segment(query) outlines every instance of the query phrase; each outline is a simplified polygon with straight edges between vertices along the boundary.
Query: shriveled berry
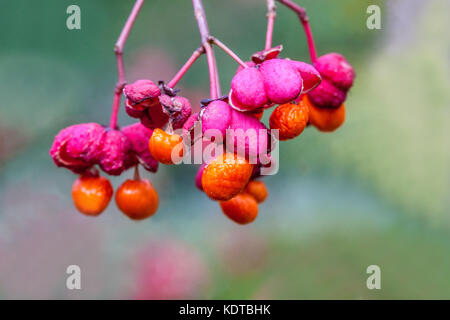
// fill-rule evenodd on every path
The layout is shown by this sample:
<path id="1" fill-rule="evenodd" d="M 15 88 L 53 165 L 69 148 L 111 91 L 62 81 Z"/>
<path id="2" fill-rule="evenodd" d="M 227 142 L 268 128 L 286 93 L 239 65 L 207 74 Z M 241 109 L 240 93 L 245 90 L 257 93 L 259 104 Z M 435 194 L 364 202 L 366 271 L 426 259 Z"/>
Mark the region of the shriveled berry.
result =
<path id="1" fill-rule="evenodd" d="M 130 117 L 139 119 L 143 117 L 146 113 L 145 108 L 136 108 L 136 107 L 131 105 L 130 103 L 132 103 L 127 99 L 126 98 L 125 105 L 125 110 L 126 112 Z"/>
<path id="2" fill-rule="evenodd" d="M 172 125 L 173 129 L 180 129 L 191 114 L 192 110 L 191 105 L 188 99 L 180 96 L 173 97 L 165 94 L 159 97 L 160 103 L 163 109 L 162 110 L 171 120 Z"/>
<path id="3" fill-rule="evenodd" d="M 299 103 L 289 103 L 278 106 L 272 113 L 269 120 L 270 128 L 279 130 L 279 140 L 288 140 L 296 137 L 302 133 L 308 122 L 309 118 L 309 108 L 304 102 L 300 101 Z"/>
<path id="4" fill-rule="evenodd" d="M 146 179 L 132 180 L 128 179 L 122 184 L 116 192 L 115 196 L 115 200 L 118 207 L 125 215 L 134 220 L 141 220 L 154 215 L 158 207 L 158 195 L 150 181 Z"/>
<path id="5" fill-rule="evenodd" d="M 305 102 L 309 108 L 309 122 L 313 125 L 320 131 L 327 132 L 331 132 L 335 130 L 341 126 L 345 120 L 345 114 L 346 112 L 344 104 L 337 108 L 319 108 L 309 101 L 306 94 L 303 98 Z"/>
<path id="6" fill-rule="evenodd" d="M 178 96 L 177 99 L 182 105 L 182 107 L 180 113 L 174 116 L 172 124 L 173 128 L 176 129 L 182 128 L 184 124 L 191 115 L 192 113 L 192 108 L 190 103 L 188 99 L 187 98 Z"/>
<path id="7" fill-rule="evenodd" d="M 254 180 L 249 182 L 245 190 L 245 192 L 251 195 L 258 203 L 262 203 L 267 197 L 268 196 L 268 192 L 264 182 L 256 180 Z"/>
<path id="8" fill-rule="evenodd" d="M 68 127 L 62 130 L 56 135 L 49 153 L 55 163 L 59 167 L 65 167 L 76 173 L 82 173 L 91 167 L 99 160 L 101 148 L 102 140 L 106 130 L 100 125 L 96 123 L 84 123 Z"/>
<path id="9" fill-rule="evenodd" d="M 76 179 L 72 187 L 72 198 L 77 209 L 82 213 L 89 216 L 97 216 L 103 212 L 106 209 L 113 194 L 113 189 L 111 183 L 107 178 L 101 176 L 83 175 Z"/>
<path id="10" fill-rule="evenodd" d="M 253 165 L 243 158 L 231 153 L 227 153 L 220 155 L 208 164 L 203 171 L 202 180 L 201 180 L 203 189 L 210 198 L 216 200 L 228 200 L 240 193 L 249 180 L 253 170 Z"/>
<path id="11" fill-rule="evenodd" d="M 132 145 L 128 138 L 119 130 L 110 129 L 106 131 L 104 136 L 102 140 L 102 149 L 101 149 L 99 165 L 103 171 L 111 175 L 120 175 L 124 170 L 128 169 L 131 161 L 129 157 L 132 157 Z"/>
<path id="12" fill-rule="evenodd" d="M 148 143 L 154 131 L 146 127 L 140 123 L 137 123 L 121 128 L 122 133 L 126 136 L 131 143 L 132 147 L 132 152 L 133 156 L 130 158 L 130 162 L 127 166 L 127 168 L 131 167 L 139 163 L 147 170 L 151 172 L 156 172 L 158 168 L 158 163 L 152 156 L 150 152 L 148 147 Z"/>
<path id="13" fill-rule="evenodd" d="M 165 113 L 161 104 L 157 103 L 144 111 L 144 115 L 141 118 L 141 123 L 148 128 L 152 129 L 159 128 L 163 128 L 169 121 L 169 114 Z"/>
<path id="14" fill-rule="evenodd" d="M 181 136 L 176 134 L 169 134 L 158 128 L 153 131 L 153 133 L 149 142 L 149 150 L 153 157 L 159 162 L 166 164 L 173 164 L 179 161 L 183 156 L 183 140 Z"/>
<path id="15" fill-rule="evenodd" d="M 229 218 L 235 222 L 239 224 L 247 224 L 255 220 L 258 214 L 258 206 L 257 201 L 249 194 L 245 193 L 241 193 L 226 201 L 221 201 L 220 205 L 224 214 Z"/>
<path id="16" fill-rule="evenodd" d="M 151 106 L 158 101 L 157 99 L 161 93 L 159 87 L 150 80 L 141 79 L 143 80 L 138 80 L 131 84 L 126 85 L 123 90 L 124 94 L 130 102 L 130 105 L 138 107 L 138 109 L 141 107 L 147 107 Z"/>

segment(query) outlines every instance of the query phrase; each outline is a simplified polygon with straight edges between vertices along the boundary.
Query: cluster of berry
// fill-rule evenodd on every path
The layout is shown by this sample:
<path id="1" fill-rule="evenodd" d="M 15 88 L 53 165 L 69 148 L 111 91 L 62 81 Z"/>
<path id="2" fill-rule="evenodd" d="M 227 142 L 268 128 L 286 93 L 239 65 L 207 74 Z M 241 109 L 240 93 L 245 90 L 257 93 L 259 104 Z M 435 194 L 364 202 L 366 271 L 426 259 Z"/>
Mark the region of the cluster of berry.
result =
<path id="1" fill-rule="evenodd" d="M 147 128 L 141 124 L 137 123 L 118 129 L 106 128 L 96 123 L 86 123 L 70 126 L 60 131 L 56 136 L 49 152 L 57 166 L 69 169 L 81 176 L 73 183 L 72 194 L 77 209 L 87 215 L 95 216 L 101 213 L 107 206 L 113 194 L 112 186 L 108 179 L 100 176 L 98 171 L 94 166 L 98 165 L 105 173 L 112 175 L 119 175 L 128 168 L 135 167 L 140 163 L 147 171 L 156 172 L 158 168 L 158 163 L 153 157 L 148 148 L 148 141 L 153 135 L 153 130 Z M 150 181 L 139 178 L 137 173 L 135 179 L 125 181 L 116 192 L 116 202 L 118 206 L 125 214 L 134 219 L 142 219 L 154 215 L 158 204 L 158 196 Z"/>
<path id="2" fill-rule="evenodd" d="M 279 140 L 288 140 L 299 136 L 309 123 L 321 131 L 333 131 L 344 123 L 346 94 L 353 84 L 354 70 L 342 55 L 332 52 L 316 59 L 314 48 L 310 48 L 313 64 L 278 57 L 283 46 L 271 48 L 271 42 L 274 14 L 269 14 L 266 49 L 253 55 L 251 61 L 243 62 L 230 49 L 208 34 L 205 17 L 197 16 L 203 41 L 201 49 L 196 51 L 175 77 L 167 85 L 161 81 L 157 84 L 150 80 L 138 80 L 131 84 L 121 85 L 121 72 L 119 63 L 119 84 L 116 88 L 111 125 L 107 128 L 95 123 L 79 124 L 63 129 L 55 138 L 50 154 L 57 166 L 61 166 L 81 175 L 74 183 L 72 193 L 75 204 L 79 211 L 88 215 L 98 215 L 106 208 L 113 194 L 113 189 L 108 179 L 100 176 L 96 165 L 109 175 L 119 175 L 125 170 L 135 166 L 134 179 L 125 181 L 116 192 L 115 200 L 120 210 L 130 218 L 139 220 L 153 215 L 158 208 L 158 195 L 149 180 L 139 178 L 138 164 L 151 172 L 157 172 L 158 162 L 168 165 L 176 163 L 186 155 L 186 148 L 200 141 L 202 150 L 212 144 L 219 147 L 213 158 L 203 161 L 196 176 L 196 186 L 210 198 L 219 202 L 224 214 L 237 223 L 246 224 L 253 221 L 258 213 L 258 204 L 264 201 L 269 193 L 261 180 L 261 170 L 273 161 L 270 154 L 276 139 L 272 139 L 275 130 Z M 203 100 L 200 112 L 192 113 L 191 103 L 172 88 L 202 53 L 207 53 L 211 87 L 211 99 Z M 231 82 L 229 94 L 218 98 L 217 71 L 211 44 L 215 44 L 224 50 L 240 64 Z M 125 110 L 130 117 L 137 118 L 140 122 L 121 128 L 116 125 L 117 113 L 122 93 L 125 97 Z M 126 26 L 129 29 L 143 0 L 138 0 Z M 263 113 L 276 106 L 270 116 L 268 129 L 261 121 Z M 196 14 L 204 15 L 200 0 L 193 0 Z M 196 125 L 200 126 L 202 135 L 200 140 L 194 134 Z M 295 6 L 288 0 L 278 0 L 288 6 Z M 125 39 L 120 36 L 119 43 L 123 45 Z"/>
<path id="3" fill-rule="evenodd" d="M 279 140 L 288 140 L 299 136 L 309 123 L 321 131 L 334 131 L 343 123 L 345 115 L 343 88 L 349 89 L 353 83 L 354 71 L 341 55 L 333 53 L 319 57 L 313 66 L 303 62 L 277 58 L 274 54 L 259 63 L 246 62 L 248 68 L 239 68 L 231 83 L 231 89 L 226 103 L 222 100 L 216 100 L 202 109 L 199 116 L 203 133 L 212 128 L 217 129 L 229 138 L 225 131 L 231 129 L 278 131 Z M 258 203 L 265 199 L 267 192 L 263 182 L 254 179 L 262 177 L 257 174 L 261 164 L 251 165 L 248 161 L 248 157 L 261 155 L 259 148 L 268 143 L 264 138 L 268 135 L 255 135 L 256 140 L 246 139 L 244 158 L 232 153 L 227 153 L 200 167 L 196 180 L 197 187 L 202 190 L 212 199 L 219 201 L 223 211 L 230 219 L 242 224 L 249 223 L 255 219 L 258 211 Z M 270 130 L 258 119 L 266 109 L 273 107 L 275 104 L 279 104 L 272 112 L 269 119 Z M 346 78 L 346 87 L 341 85 Z M 313 99 L 317 99 L 321 104 L 316 104 Z M 233 147 L 239 148 L 234 140 Z M 314 66 L 320 66 L 320 72 Z M 325 82 L 326 89 L 321 89 Z M 334 107 L 337 100 L 338 106 Z"/>

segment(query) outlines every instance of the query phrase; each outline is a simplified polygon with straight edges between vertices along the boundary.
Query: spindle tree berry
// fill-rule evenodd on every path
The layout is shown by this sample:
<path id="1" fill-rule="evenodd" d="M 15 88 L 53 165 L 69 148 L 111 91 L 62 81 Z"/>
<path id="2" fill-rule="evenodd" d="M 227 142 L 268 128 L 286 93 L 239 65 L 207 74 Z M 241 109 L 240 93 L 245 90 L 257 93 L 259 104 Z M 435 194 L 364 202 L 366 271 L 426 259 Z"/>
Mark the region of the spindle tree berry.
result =
<path id="1" fill-rule="evenodd" d="M 119 176 L 129 169 L 134 168 L 134 177 L 123 182 L 117 190 L 115 197 L 117 207 L 132 220 L 140 220 L 152 216 L 158 208 L 158 194 L 149 179 L 140 178 L 139 167 L 156 174 L 159 164 L 177 164 L 191 156 L 200 164 L 194 184 L 211 199 L 217 201 L 225 215 L 239 224 L 246 224 L 255 220 L 258 214 L 258 206 L 268 198 L 267 186 L 260 180 L 265 174 L 271 174 L 278 165 L 278 141 L 293 139 L 299 136 L 309 124 L 324 132 L 334 131 L 344 123 L 346 110 L 344 103 L 354 82 L 355 72 L 344 56 L 337 53 L 329 53 L 318 57 L 306 11 L 291 0 L 276 0 L 297 14 L 305 31 L 311 63 L 300 61 L 282 55 L 283 45 L 272 46 L 273 29 L 276 15 L 275 0 L 268 0 L 267 28 L 264 48 L 257 48 L 248 61 L 243 61 L 236 53 L 210 34 L 201 0 L 192 1 L 201 37 L 201 44 L 169 82 L 158 79 L 139 79 L 126 84 L 123 56 L 123 49 L 144 0 L 137 0 L 131 13 L 115 45 L 118 72 L 109 124 L 87 123 L 76 124 L 63 129 L 56 135 L 50 150 L 50 155 L 57 166 L 65 168 L 78 175 L 73 185 L 72 194 L 75 206 L 82 213 L 92 216 L 98 215 L 106 209 L 113 194 L 112 185 L 106 177 L 101 176 L 99 170 L 109 175 Z M 206 56 L 209 74 L 210 96 L 192 105 L 188 99 L 182 96 L 176 86 L 190 68 L 202 55 Z M 221 96 L 217 64 L 212 46 L 216 46 L 236 61 L 239 65 L 226 90 L 227 95 Z M 125 112 L 137 122 L 121 128 L 117 122 L 123 94 Z M 269 117 L 269 128 L 264 122 L 264 113 Z M 192 111 L 197 105 L 201 105 L 199 113 Z M 198 162 L 195 151 L 201 152 Z"/>

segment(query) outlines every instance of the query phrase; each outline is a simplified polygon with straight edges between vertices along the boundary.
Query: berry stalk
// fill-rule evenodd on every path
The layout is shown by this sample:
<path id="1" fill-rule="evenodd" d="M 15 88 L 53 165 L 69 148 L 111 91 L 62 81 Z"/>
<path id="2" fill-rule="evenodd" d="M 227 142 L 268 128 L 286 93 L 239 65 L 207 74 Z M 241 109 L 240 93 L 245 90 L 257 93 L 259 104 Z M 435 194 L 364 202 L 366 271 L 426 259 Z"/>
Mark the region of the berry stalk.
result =
<path id="1" fill-rule="evenodd" d="M 317 55 L 315 47 L 314 39 L 312 33 L 309 23 L 309 19 L 306 13 L 306 10 L 290 0 L 276 0 L 287 7 L 296 13 L 298 17 L 302 24 L 305 34 L 307 38 L 308 46 L 310 54 L 311 62 L 314 63 L 317 59 Z"/>
<path id="2" fill-rule="evenodd" d="M 197 21 L 199 30 L 201 37 L 202 46 L 206 53 L 209 72 L 210 84 L 210 93 L 211 99 L 218 99 L 220 90 L 220 85 L 218 79 L 218 75 L 216 62 L 214 52 L 212 47 L 208 40 L 210 36 L 208 24 L 206 18 L 205 12 L 203 7 L 202 0 L 192 0 L 193 7 L 195 16 Z"/>
<path id="3" fill-rule="evenodd" d="M 123 28 L 115 45 L 114 50 L 116 56 L 118 75 L 118 81 L 115 87 L 114 94 L 112 111 L 110 121 L 110 127 L 116 130 L 117 126 L 117 119 L 120 106 L 122 91 L 126 83 L 123 59 L 123 49 L 128 37 L 131 30 L 139 12 L 145 0 L 137 0 L 134 5 L 132 10 Z"/>
<path id="4" fill-rule="evenodd" d="M 248 67 L 243 60 L 238 57 L 232 50 L 219 40 L 216 38 L 212 36 L 211 36 L 207 39 L 209 39 L 210 43 L 214 44 L 224 51 L 226 53 L 238 63 L 243 67 L 246 68 Z"/>
<path id="5" fill-rule="evenodd" d="M 268 10 L 267 15 L 267 26 L 266 37 L 265 48 L 266 50 L 271 48 L 272 46 L 272 39 L 273 33 L 274 23 L 276 16 L 276 9 L 275 0 L 267 0 L 267 6 Z"/>
<path id="6" fill-rule="evenodd" d="M 201 55 L 205 53 L 204 47 L 200 47 L 195 50 L 191 56 L 181 68 L 173 78 L 174 79 L 170 80 L 167 86 L 173 89 L 176 85 L 190 68 Z"/>
<path id="7" fill-rule="evenodd" d="M 139 165 L 136 165 L 134 169 L 135 169 L 134 172 L 134 177 L 133 175 L 134 180 L 139 181 L 141 179 L 139 171 Z"/>

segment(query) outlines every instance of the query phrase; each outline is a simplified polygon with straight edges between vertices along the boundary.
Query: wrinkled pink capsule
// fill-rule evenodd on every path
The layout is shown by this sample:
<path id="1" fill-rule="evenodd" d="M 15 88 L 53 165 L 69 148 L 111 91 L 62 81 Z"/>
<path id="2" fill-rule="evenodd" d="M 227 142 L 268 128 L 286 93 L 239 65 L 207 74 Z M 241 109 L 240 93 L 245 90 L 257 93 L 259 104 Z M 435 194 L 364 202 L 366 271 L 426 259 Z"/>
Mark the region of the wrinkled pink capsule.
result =
<path id="1" fill-rule="evenodd" d="M 302 93 L 306 93 L 319 85 L 322 79 L 320 73 L 310 64 L 300 61 L 290 61 L 300 74 L 302 78 L 303 82 L 303 89 Z"/>
<path id="2" fill-rule="evenodd" d="M 333 83 L 337 87 L 345 91 L 349 90 L 353 84 L 353 82 L 355 75 L 354 69 L 342 55 L 337 53 L 328 53 L 318 58 L 316 62 L 314 63 L 314 67 L 319 71 L 323 78 L 327 79 Z"/>
<path id="3" fill-rule="evenodd" d="M 131 105 L 135 105 L 140 104 L 141 106 L 148 107 L 152 105 L 157 101 L 157 97 L 161 94 L 158 86 L 150 80 L 138 80 L 133 83 L 125 86 L 123 91 L 126 97 L 131 101 Z"/>
<path id="4" fill-rule="evenodd" d="M 102 170 L 107 173 L 111 175 L 120 175 L 127 167 L 131 162 L 130 158 L 132 149 L 132 145 L 126 136 L 119 130 L 107 129 L 103 137 L 102 142 L 102 149 L 100 155 L 100 159 L 99 164 Z"/>
<path id="5" fill-rule="evenodd" d="M 313 104 L 318 107 L 327 108 L 325 107 L 332 108 L 337 108 L 345 101 L 346 97 L 346 92 L 340 89 L 335 86 L 328 80 L 324 79 L 318 87 L 308 93 L 308 97 Z"/>
<path id="6" fill-rule="evenodd" d="M 137 118 L 138 119 L 144 116 L 145 112 L 146 111 L 142 108 L 136 108 L 136 107 L 131 105 L 131 100 L 130 102 L 127 98 L 125 101 L 125 110 L 128 115 L 133 118 Z"/>
<path id="7" fill-rule="evenodd" d="M 246 159 L 256 159 L 257 161 L 259 155 L 269 152 L 269 132 L 263 123 L 251 115 L 234 110 L 232 110 L 232 116 L 229 128 L 232 130 L 227 131 L 227 146 L 229 139 L 232 139 L 235 150 L 233 150 L 241 155 L 245 154 Z"/>
<path id="8" fill-rule="evenodd" d="M 169 119 L 169 114 L 165 113 L 161 104 L 156 104 L 146 109 L 144 115 L 139 119 L 141 119 L 141 123 L 148 128 L 153 129 L 158 128 L 162 128 L 168 123 Z"/>
<path id="9" fill-rule="evenodd" d="M 259 69 L 263 78 L 264 86 L 268 99 L 272 102 L 278 104 L 286 103 L 293 100 L 299 96 L 303 88 L 303 83 L 301 75 L 289 60 L 281 59 L 273 59 L 265 61 L 261 64 Z"/>
<path id="10" fill-rule="evenodd" d="M 224 140 L 226 134 L 226 130 L 230 124 L 231 120 L 231 116 L 232 110 L 229 105 L 225 102 L 220 100 L 215 100 L 210 103 L 205 107 L 201 110 L 200 116 L 202 124 L 202 132 L 205 137 L 210 138 L 212 136 L 208 134 L 208 130 L 214 129 L 220 131 Z"/>
<path id="11" fill-rule="evenodd" d="M 261 107 L 268 103 L 268 98 L 266 94 L 264 82 L 262 75 L 256 67 L 250 67 L 241 71 L 234 76 L 231 83 L 231 90 L 229 96 L 229 102 L 231 106 L 237 110 L 244 111 L 250 111 Z"/>
<path id="12" fill-rule="evenodd" d="M 81 173 L 96 163 L 100 156 L 100 147 L 102 138 L 105 133 L 105 129 L 100 125 L 96 123 L 84 123 L 68 127 L 62 130 L 56 135 L 49 153 L 55 163 L 59 167 L 65 167 L 76 173 Z"/>
<path id="13" fill-rule="evenodd" d="M 159 98 L 164 112 L 172 119 L 172 125 L 173 129 L 177 129 L 182 128 L 184 122 L 188 119 L 192 112 L 191 104 L 188 99 L 180 96 L 171 97 L 167 95 L 161 95 Z"/>
<path id="14" fill-rule="evenodd" d="M 140 123 L 135 123 L 121 129 L 122 133 L 127 137 L 130 142 L 132 146 L 132 151 L 133 155 L 130 160 L 131 162 L 126 166 L 129 167 L 133 166 L 139 163 L 147 170 L 151 172 L 156 172 L 158 168 L 158 163 L 152 156 L 149 150 L 148 145 L 150 139 L 154 131 L 146 127 Z"/>

